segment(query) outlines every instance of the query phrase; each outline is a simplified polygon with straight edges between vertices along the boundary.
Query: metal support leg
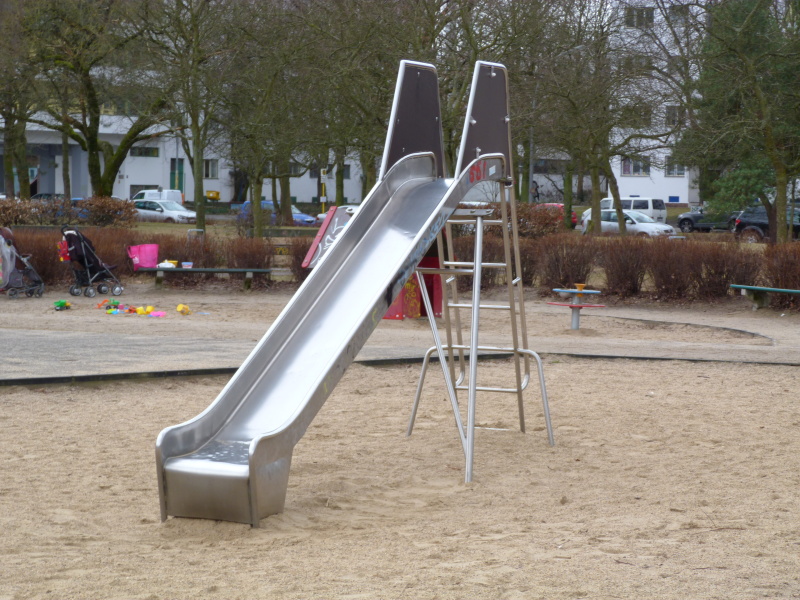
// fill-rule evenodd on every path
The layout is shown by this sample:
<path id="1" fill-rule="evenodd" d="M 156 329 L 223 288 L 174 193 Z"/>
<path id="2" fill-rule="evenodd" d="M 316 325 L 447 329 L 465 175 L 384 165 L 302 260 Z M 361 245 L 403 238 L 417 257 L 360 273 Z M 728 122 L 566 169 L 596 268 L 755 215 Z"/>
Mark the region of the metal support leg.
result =
<path id="1" fill-rule="evenodd" d="M 480 300 L 480 291 L 482 268 L 483 222 L 483 218 L 479 216 L 476 223 L 475 236 L 473 290 L 469 367 L 468 412 L 467 437 L 467 450 L 465 476 L 465 483 L 472 482 L 472 477 L 474 450 L 474 440 L 476 409 L 477 374 Z"/>
<path id="2" fill-rule="evenodd" d="M 571 328 L 573 330 L 578 330 L 580 323 L 580 315 L 581 307 L 572 307 L 572 311 Z"/>

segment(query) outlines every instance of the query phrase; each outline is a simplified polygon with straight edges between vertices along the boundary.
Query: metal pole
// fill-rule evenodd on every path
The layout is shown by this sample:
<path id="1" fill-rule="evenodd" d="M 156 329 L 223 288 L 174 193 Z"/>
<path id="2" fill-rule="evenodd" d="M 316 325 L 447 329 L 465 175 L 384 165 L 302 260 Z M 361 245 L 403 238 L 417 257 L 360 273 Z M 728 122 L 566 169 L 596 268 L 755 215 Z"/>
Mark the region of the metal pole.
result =
<path id="1" fill-rule="evenodd" d="M 472 481 L 472 477 L 474 450 L 474 439 L 476 408 L 477 374 L 480 303 L 480 290 L 482 270 L 483 218 L 479 215 L 476 220 L 474 258 L 473 293 L 469 365 L 468 402 L 467 447 L 465 482 L 468 483 Z"/>

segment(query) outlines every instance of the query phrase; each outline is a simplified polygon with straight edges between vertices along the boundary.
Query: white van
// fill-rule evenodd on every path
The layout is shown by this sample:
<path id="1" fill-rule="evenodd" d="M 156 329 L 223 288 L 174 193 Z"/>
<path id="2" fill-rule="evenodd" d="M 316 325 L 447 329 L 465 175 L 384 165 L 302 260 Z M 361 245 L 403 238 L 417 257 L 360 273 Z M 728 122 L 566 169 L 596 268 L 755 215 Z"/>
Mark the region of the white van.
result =
<path id="1" fill-rule="evenodd" d="M 151 190 L 143 190 L 137 193 L 130 201 L 170 201 L 182 205 L 184 201 L 183 193 L 179 190 L 149 189 Z"/>
<path id="2" fill-rule="evenodd" d="M 644 214 L 650 217 L 655 221 L 659 223 L 665 224 L 667 219 L 667 212 L 665 203 L 662 199 L 658 199 L 646 197 L 629 196 L 620 198 L 621 206 L 623 210 L 633 210 Z M 609 197 L 601 200 L 600 206 L 601 210 L 613 210 L 613 198 Z M 591 214 L 591 209 L 587 209 L 581 216 L 581 224 L 587 221 Z"/>

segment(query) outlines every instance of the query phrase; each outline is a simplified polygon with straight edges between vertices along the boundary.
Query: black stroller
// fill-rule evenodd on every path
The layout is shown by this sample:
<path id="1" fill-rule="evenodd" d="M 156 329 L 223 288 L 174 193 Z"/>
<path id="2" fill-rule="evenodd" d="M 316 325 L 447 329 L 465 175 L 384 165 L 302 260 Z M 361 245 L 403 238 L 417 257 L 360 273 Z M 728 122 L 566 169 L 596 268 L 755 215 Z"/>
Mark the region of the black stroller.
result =
<path id="1" fill-rule="evenodd" d="M 107 265 L 97 256 L 92 242 L 75 228 L 70 226 L 64 226 L 61 230 L 63 239 L 59 246 L 59 254 L 62 260 L 69 260 L 72 267 L 75 282 L 69 289 L 69 293 L 74 296 L 80 296 L 82 292 L 86 297 L 94 297 L 96 293 L 118 295 L 122 294 L 123 288 L 119 280 L 112 272 L 115 266 Z"/>
<path id="2" fill-rule="evenodd" d="M 0 291 L 4 291 L 9 298 L 16 298 L 21 292 L 30 297 L 41 297 L 44 292 L 44 283 L 30 262 L 31 255 L 18 253 L 15 246 L 13 235 L 10 229 L 4 227 L 0 229 Z"/>

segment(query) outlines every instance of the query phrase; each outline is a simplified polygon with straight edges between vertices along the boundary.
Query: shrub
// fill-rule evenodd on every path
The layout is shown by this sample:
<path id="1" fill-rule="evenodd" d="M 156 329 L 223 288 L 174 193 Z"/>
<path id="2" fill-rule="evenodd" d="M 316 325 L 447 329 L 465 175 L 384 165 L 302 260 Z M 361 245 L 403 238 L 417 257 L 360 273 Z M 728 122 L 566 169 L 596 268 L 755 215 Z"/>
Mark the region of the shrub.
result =
<path id="1" fill-rule="evenodd" d="M 273 261 L 273 244 L 269 239 L 234 238 L 227 241 L 224 245 L 223 250 L 225 266 L 229 268 L 255 268 L 264 269 L 271 268 Z M 254 286 L 258 282 L 267 284 L 271 279 L 268 274 L 254 274 Z M 232 279 L 240 280 L 244 278 L 244 274 L 231 274 Z"/>
<path id="2" fill-rule="evenodd" d="M 594 269 L 595 257 L 598 247 L 594 238 L 590 236 L 578 236 L 565 233 L 545 237 L 538 240 L 538 253 L 537 268 L 540 278 L 540 287 L 549 290 L 560 287 L 570 287 L 577 283 L 586 283 Z"/>
<path id="3" fill-rule="evenodd" d="M 483 236 L 482 263 L 505 263 L 505 257 L 503 239 L 499 236 L 489 234 Z M 456 261 L 473 263 L 475 236 L 460 236 L 453 239 L 453 248 Z M 483 268 L 481 272 L 481 290 L 488 290 L 504 282 L 504 276 L 505 270 L 501 268 Z M 457 282 L 458 290 L 465 292 L 472 289 L 473 281 L 473 275 L 457 275 Z"/>
<path id="4" fill-rule="evenodd" d="M 313 239 L 306 237 L 292 237 L 289 242 L 289 255 L 290 269 L 297 283 L 301 283 L 307 278 L 311 271 L 310 269 L 301 266 L 311 246 Z"/>
<path id="5" fill-rule="evenodd" d="M 600 262 L 605 271 L 607 292 L 624 297 L 634 296 L 640 293 L 647 270 L 647 260 L 645 254 L 649 240 L 645 240 L 637 237 L 624 236 L 615 238 L 608 238 L 599 240 L 601 247 Z"/>
<path id="6" fill-rule="evenodd" d="M 33 222 L 33 209 L 34 205 L 28 201 L 19 201 L 12 198 L 0 199 L 0 226 L 5 227 L 11 227 L 23 224 L 29 224 Z"/>
<path id="7" fill-rule="evenodd" d="M 730 283 L 738 283 L 752 286 L 758 278 L 762 261 L 761 255 L 748 247 L 741 246 L 733 242 L 695 245 L 697 250 L 701 250 L 700 261 L 702 266 L 697 282 L 697 297 L 705 299 L 710 299 L 728 296 Z"/>
<path id="8" fill-rule="evenodd" d="M 538 270 L 538 259 L 539 245 L 535 240 L 524 238 L 519 240 L 520 254 L 520 272 L 516 275 L 521 277 L 523 285 L 528 286 L 532 286 L 537 278 Z"/>
<path id="9" fill-rule="evenodd" d="M 564 229 L 563 220 L 563 209 L 552 206 L 544 206 L 537 204 L 522 203 L 517 205 L 516 212 L 517 212 L 518 232 L 520 238 L 540 238 L 550 234 L 554 234 Z"/>
<path id="10" fill-rule="evenodd" d="M 687 298 L 692 294 L 702 271 L 702 253 L 707 246 L 705 244 L 701 246 L 694 242 L 665 239 L 653 239 L 646 249 L 646 255 L 647 269 L 651 276 L 656 295 L 660 299 L 666 300 Z"/>
<path id="11" fill-rule="evenodd" d="M 786 243 L 767 247 L 764 256 L 764 278 L 766 286 L 787 289 L 800 289 L 800 246 L 796 243 Z M 773 294 L 771 301 L 773 305 L 785 308 L 798 308 L 800 300 L 795 294 Z M 738 281 L 735 283 L 750 284 L 745 281 Z"/>
<path id="12" fill-rule="evenodd" d="M 138 218 L 134 203 L 109 197 L 95 196 L 79 202 L 72 209 L 78 219 L 91 226 L 124 228 L 133 226 Z"/>

